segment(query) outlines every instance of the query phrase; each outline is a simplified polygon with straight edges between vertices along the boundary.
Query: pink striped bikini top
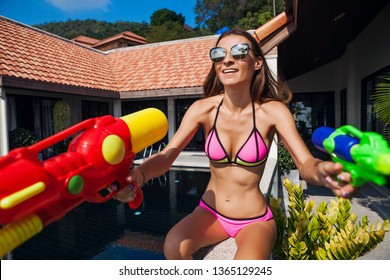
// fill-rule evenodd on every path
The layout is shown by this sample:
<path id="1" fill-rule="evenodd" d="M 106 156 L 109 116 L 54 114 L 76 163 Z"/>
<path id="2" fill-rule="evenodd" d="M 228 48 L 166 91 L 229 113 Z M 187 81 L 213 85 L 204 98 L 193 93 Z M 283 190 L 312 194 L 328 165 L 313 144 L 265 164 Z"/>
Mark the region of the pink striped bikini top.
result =
<path id="1" fill-rule="evenodd" d="M 259 165 L 263 163 L 266 159 L 268 155 L 268 149 L 259 131 L 257 130 L 255 122 L 255 112 L 254 103 L 252 100 L 253 124 L 253 128 L 247 139 L 239 150 L 234 160 L 230 160 L 229 156 L 219 138 L 216 126 L 218 116 L 220 108 L 223 102 L 223 98 L 217 109 L 214 123 L 207 137 L 205 145 L 205 152 L 208 157 L 213 161 L 224 164 L 236 164 L 250 167 Z"/>

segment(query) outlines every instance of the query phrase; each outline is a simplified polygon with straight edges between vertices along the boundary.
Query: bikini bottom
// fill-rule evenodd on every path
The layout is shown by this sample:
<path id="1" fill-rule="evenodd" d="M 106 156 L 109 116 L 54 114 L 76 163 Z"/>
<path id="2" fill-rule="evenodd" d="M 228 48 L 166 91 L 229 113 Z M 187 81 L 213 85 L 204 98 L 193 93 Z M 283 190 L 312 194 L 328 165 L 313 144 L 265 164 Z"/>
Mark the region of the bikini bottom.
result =
<path id="1" fill-rule="evenodd" d="M 231 237 L 235 237 L 239 231 L 247 225 L 256 222 L 264 222 L 273 219 L 273 215 L 271 210 L 267 204 L 267 208 L 266 211 L 262 216 L 246 219 L 236 219 L 227 217 L 219 213 L 213 208 L 206 203 L 202 198 L 199 205 L 202 208 L 207 210 L 213 214 L 224 229 Z"/>

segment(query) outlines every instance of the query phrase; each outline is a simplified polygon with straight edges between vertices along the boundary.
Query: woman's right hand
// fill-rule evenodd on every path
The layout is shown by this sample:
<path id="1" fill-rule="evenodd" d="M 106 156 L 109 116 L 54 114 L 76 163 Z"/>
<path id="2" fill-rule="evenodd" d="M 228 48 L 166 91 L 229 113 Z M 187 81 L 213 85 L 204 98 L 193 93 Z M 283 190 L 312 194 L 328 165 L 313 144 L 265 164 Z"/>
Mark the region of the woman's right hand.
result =
<path id="1" fill-rule="evenodd" d="M 129 174 L 126 179 L 127 185 L 116 193 L 113 197 L 115 199 L 125 203 L 130 202 L 134 200 L 136 196 L 137 190 L 135 186 L 133 186 L 133 183 L 137 184 L 141 189 L 145 182 L 145 177 L 143 172 L 141 168 L 138 167 L 131 170 L 130 170 Z"/>

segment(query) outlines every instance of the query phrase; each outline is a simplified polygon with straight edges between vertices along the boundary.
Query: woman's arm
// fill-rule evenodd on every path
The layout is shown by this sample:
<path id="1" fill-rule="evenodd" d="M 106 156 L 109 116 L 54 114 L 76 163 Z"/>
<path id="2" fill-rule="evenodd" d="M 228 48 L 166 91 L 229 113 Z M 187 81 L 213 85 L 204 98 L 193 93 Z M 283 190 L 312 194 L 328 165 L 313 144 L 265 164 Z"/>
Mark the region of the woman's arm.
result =
<path id="1" fill-rule="evenodd" d="M 298 132 L 292 115 L 289 109 L 282 102 L 268 102 L 266 108 L 267 108 L 267 112 L 274 121 L 274 126 L 295 163 L 299 171 L 301 178 L 309 183 L 316 185 L 322 185 L 332 189 L 336 196 L 348 197 L 357 191 L 357 188 L 352 187 L 349 183 L 351 182 L 351 177 L 349 173 L 343 172 L 343 166 L 339 163 L 334 163 L 330 161 L 323 161 L 313 157 Z M 337 176 L 338 180 L 334 179 Z"/>
<path id="2" fill-rule="evenodd" d="M 126 181 L 129 183 L 135 182 L 137 185 L 141 186 L 148 181 L 163 174 L 169 170 L 175 160 L 191 140 L 207 116 L 207 105 L 203 99 L 197 101 L 191 105 L 185 114 L 180 125 L 180 126 L 171 140 L 165 148 L 160 152 L 149 157 L 140 165 L 130 171 Z M 117 200 L 129 201 L 129 191 L 123 191 L 123 193 L 119 192 L 116 196 Z M 124 199 L 122 199 L 123 194 L 128 196 Z"/>
<path id="3" fill-rule="evenodd" d="M 160 152 L 149 157 L 140 165 L 130 171 L 126 181 L 130 184 L 135 182 L 140 188 L 148 181 L 163 174 L 169 170 L 175 160 L 185 147 L 191 140 L 203 122 L 205 117 L 204 103 L 203 99 L 197 101 L 190 106 L 183 118 L 179 128 L 167 146 Z M 121 189 L 114 197 L 118 200 L 124 202 L 132 201 L 135 197 L 135 189 L 131 187 Z"/>

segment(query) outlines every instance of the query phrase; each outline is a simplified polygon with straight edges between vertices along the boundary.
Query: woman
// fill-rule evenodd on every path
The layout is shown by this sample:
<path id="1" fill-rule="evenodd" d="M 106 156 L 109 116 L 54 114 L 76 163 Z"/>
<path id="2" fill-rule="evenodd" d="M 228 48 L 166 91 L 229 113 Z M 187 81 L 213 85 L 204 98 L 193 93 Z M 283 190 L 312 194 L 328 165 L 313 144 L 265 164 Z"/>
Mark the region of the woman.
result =
<path id="1" fill-rule="evenodd" d="M 348 173 L 342 173 L 342 165 L 329 162 L 324 162 L 312 156 L 299 135 L 292 116 L 285 104 L 291 99 L 291 93 L 284 83 L 273 78 L 258 44 L 250 34 L 240 29 L 232 29 L 222 34 L 217 40 L 216 47 L 210 50 L 210 55 L 213 65 L 204 83 L 205 98 L 197 101 L 188 109 L 177 132 L 165 149 L 131 171 L 128 178 L 129 183 L 134 182 L 141 186 L 147 181 L 168 171 L 175 159 L 190 141 L 200 127 L 204 130 L 206 137 L 205 153 L 210 159 L 210 180 L 198 207 L 169 231 L 164 244 L 164 252 L 167 259 L 191 259 L 194 252 L 203 247 L 220 242 L 230 237 L 234 237 L 237 245 L 236 259 L 269 259 L 277 233 L 275 221 L 263 195 L 258 186 L 264 171 L 265 163 L 274 135 L 277 131 L 295 162 L 303 179 L 312 184 L 323 185 L 333 190 L 336 195 L 343 197 L 349 196 L 354 190 L 348 183 L 351 179 Z M 120 201 L 130 201 L 134 195 L 130 188 L 126 188 L 116 195 Z M 335 174 L 344 181 L 333 179 Z"/>

